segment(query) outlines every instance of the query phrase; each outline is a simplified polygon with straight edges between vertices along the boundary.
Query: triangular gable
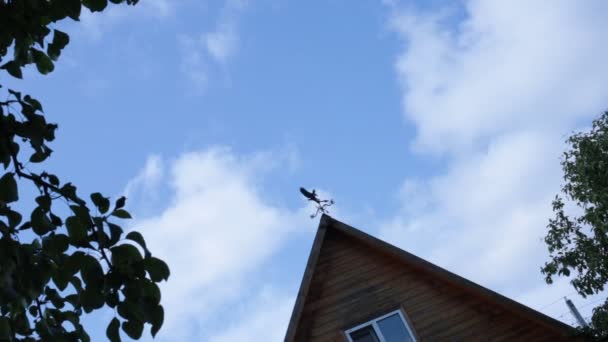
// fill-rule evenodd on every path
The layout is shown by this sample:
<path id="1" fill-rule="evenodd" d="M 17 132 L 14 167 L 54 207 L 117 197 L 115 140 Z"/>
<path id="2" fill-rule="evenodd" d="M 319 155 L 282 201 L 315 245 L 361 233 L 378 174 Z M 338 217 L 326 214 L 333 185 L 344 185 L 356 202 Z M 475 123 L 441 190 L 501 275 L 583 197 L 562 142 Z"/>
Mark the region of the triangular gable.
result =
<path id="1" fill-rule="evenodd" d="M 363 319 L 365 309 L 372 316 L 394 306 L 391 296 L 396 296 L 393 292 L 407 284 L 397 295 L 407 299 L 399 300 L 405 313 L 412 313 L 414 327 L 427 335 L 434 330 L 438 331 L 487 329 L 504 330 L 505 337 L 510 334 L 515 338 L 522 336 L 542 340 L 549 337 L 564 339 L 572 335 L 572 327 L 448 271 L 420 258 L 323 214 L 315 238 L 285 338 L 286 342 L 315 340 L 320 336 L 333 338 L 343 330 L 349 328 L 348 324 L 357 322 L 349 319 L 358 315 Z M 428 316 L 438 309 L 454 323 L 431 321 Z M 362 283 L 366 286 L 362 292 L 356 290 Z M 340 297 L 340 305 L 334 303 L 336 297 Z M 416 298 L 422 305 L 408 298 Z"/>

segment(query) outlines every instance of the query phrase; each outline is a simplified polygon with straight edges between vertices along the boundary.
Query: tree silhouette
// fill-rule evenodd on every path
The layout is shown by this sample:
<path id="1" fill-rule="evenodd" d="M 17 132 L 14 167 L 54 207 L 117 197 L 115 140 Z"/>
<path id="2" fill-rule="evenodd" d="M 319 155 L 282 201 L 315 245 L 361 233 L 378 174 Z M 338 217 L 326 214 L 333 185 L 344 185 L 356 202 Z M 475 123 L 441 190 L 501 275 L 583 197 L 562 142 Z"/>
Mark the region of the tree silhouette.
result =
<path id="1" fill-rule="evenodd" d="M 48 144 L 54 140 L 57 125 L 46 121 L 41 103 L 32 97 L 12 89 L 5 89 L 6 101 L 0 101 L 0 163 L 4 169 L 0 177 L 0 341 L 50 340 L 54 341 L 91 340 L 80 322 L 81 315 L 106 307 L 115 308 L 116 315 L 109 324 L 105 333 L 110 341 L 120 341 L 119 327 L 131 338 L 140 339 L 145 322 L 151 325 L 151 335 L 156 335 L 163 323 L 164 311 L 160 303 L 161 294 L 157 283 L 169 278 L 169 269 L 166 263 L 152 255 L 140 233 L 132 231 L 125 235 L 116 220 L 129 219 L 130 215 L 124 208 L 126 199 L 122 197 L 111 203 L 110 199 L 97 192 L 91 194 L 89 202 L 79 195 L 75 185 L 63 181 L 55 174 L 46 171 L 34 172 L 23 162 L 24 157 L 32 165 L 46 161 L 53 151 Z M 69 42 L 69 34 L 53 28 L 55 23 L 68 18 L 78 21 L 83 7 L 95 12 L 104 10 L 108 4 L 107 0 L 0 0 L 0 69 L 17 78 L 23 78 L 22 68 L 32 63 L 42 75 L 52 72 L 61 52 Z M 33 211 L 26 213 L 20 208 L 27 207 L 19 197 L 27 183 L 37 190 Z M 110 0 L 115 4 L 136 4 L 136 0 Z"/>

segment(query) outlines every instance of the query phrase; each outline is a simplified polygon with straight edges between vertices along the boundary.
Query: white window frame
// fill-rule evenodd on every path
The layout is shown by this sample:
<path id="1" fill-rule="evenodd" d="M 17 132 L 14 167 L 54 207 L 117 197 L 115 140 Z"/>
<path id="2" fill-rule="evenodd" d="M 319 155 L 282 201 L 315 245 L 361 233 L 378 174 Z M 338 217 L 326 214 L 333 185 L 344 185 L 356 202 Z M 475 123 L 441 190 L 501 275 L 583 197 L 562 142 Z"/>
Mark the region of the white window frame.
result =
<path id="1" fill-rule="evenodd" d="M 398 314 L 406 328 L 410 336 L 414 342 L 417 342 L 416 336 L 413 332 L 403 314 L 401 310 L 399 309 L 388 313 L 379 317 L 378 317 L 349 329 L 344 332 L 348 341 L 349 342 L 353 342 L 350 333 L 354 332 L 360 329 L 368 326 L 372 326 L 380 342 L 386 342 L 378 325 L 377 326 L 377 322 L 383 319 L 393 315 Z"/>

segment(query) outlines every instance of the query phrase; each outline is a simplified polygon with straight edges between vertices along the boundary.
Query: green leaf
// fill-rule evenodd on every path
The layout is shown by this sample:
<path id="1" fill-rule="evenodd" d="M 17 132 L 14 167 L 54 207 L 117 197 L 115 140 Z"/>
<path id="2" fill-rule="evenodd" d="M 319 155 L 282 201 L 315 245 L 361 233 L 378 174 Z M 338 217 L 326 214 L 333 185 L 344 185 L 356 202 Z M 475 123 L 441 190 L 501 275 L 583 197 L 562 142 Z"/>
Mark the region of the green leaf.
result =
<path id="1" fill-rule="evenodd" d="M 29 161 L 33 163 L 39 163 L 43 161 L 48 157 L 45 153 L 39 152 L 35 152 L 30 156 Z"/>
<path id="2" fill-rule="evenodd" d="M 81 325 L 79 330 L 78 328 L 79 338 L 80 338 L 82 342 L 89 342 L 91 341 L 90 337 L 84 329 L 83 329 Z"/>
<path id="3" fill-rule="evenodd" d="M 15 228 L 22 220 L 22 215 L 18 212 L 12 210 L 8 210 L 7 214 L 6 214 L 10 228 Z"/>
<path id="4" fill-rule="evenodd" d="M 49 299 L 56 308 L 60 309 L 64 307 L 64 300 L 56 290 L 47 286 L 45 289 L 45 294 L 47 298 L 48 299 Z"/>
<path id="5" fill-rule="evenodd" d="M 63 225 L 63 222 L 60 217 L 57 216 L 52 213 L 49 213 L 49 215 L 51 219 L 52 224 L 56 226 L 59 226 Z"/>
<path id="6" fill-rule="evenodd" d="M 112 246 L 116 244 L 120 239 L 123 231 L 121 227 L 115 224 L 107 222 L 108 225 L 110 230 L 110 239 L 108 242 L 108 246 Z"/>
<path id="7" fill-rule="evenodd" d="M 14 61 L 9 61 L 1 67 L 0 68 L 5 70 L 12 76 L 16 78 L 22 79 L 22 72 L 20 67 L 19 64 Z"/>
<path id="8" fill-rule="evenodd" d="M 11 161 L 10 153 L 6 148 L 4 145 L 0 145 L 0 163 L 4 166 L 4 170 L 8 168 Z M 0 116 L 4 116 L 4 111 L 2 106 L 0 106 Z"/>
<path id="9" fill-rule="evenodd" d="M 81 242 L 85 240 L 87 236 L 87 227 L 77 216 L 71 216 L 66 219 L 65 224 L 71 241 L 76 242 Z"/>
<path id="10" fill-rule="evenodd" d="M 33 231 L 37 234 L 42 236 L 47 233 L 54 228 L 55 228 L 41 207 L 36 207 L 31 215 L 31 222 Z"/>
<path id="11" fill-rule="evenodd" d="M 96 288 L 100 289 L 103 285 L 103 279 L 104 277 L 102 268 L 97 259 L 89 255 L 85 255 L 82 260 L 81 274 L 82 278 L 85 283 L 87 288 L 91 288 L 92 289 Z"/>
<path id="12" fill-rule="evenodd" d="M 18 100 L 21 101 L 21 92 L 16 91 L 11 89 L 8 89 L 8 92 Z"/>
<path id="13" fill-rule="evenodd" d="M 56 269 L 54 274 L 52 275 L 52 279 L 54 283 L 60 291 L 64 291 L 67 286 L 72 275 L 67 269 L 60 267 Z M 67 299 L 69 296 L 65 298 Z M 78 298 L 77 295 L 76 298 Z"/>
<path id="14" fill-rule="evenodd" d="M 14 334 L 27 335 L 31 334 L 31 325 L 29 320 L 25 312 L 26 311 L 22 311 L 17 314 L 17 315 L 13 317 L 11 322 L 12 324 L 12 331 Z"/>
<path id="15" fill-rule="evenodd" d="M 111 320 L 111 321 L 107 327 L 106 331 L 106 335 L 110 342 L 119 342 L 121 341 L 119 333 L 120 323 L 120 322 L 116 317 Z"/>
<path id="16" fill-rule="evenodd" d="M 73 211 L 76 216 L 80 219 L 82 223 L 86 225 L 91 224 L 91 217 L 89 211 L 89 210 L 86 206 L 76 205 L 70 205 L 71 210 Z"/>
<path id="17" fill-rule="evenodd" d="M 116 310 L 120 316 L 126 319 L 134 319 L 135 317 L 129 310 L 129 309 L 125 301 L 121 301 L 123 302 L 118 303 L 117 308 L 117 310 Z"/>
<path id="18" fill-rule="evenodd" d="M 18 191 L 17 184 L 14 178 L 14 174 L 12 172 L 8 172 L 3 175 L 0 179 L 0 202 L 9 203 L 14 202 L 18 200 Z"/>
<path id="19" fill-rule="evenodd" d="M 86 254 L 81 251 L 76 251 L 68 256 L 65 260 L 62 266 L 62 270 L 65 270 L 70 277 L 69 281 L 73 280 L 70 278 L 79 271 L 83 262 L 83 259 Z"/>
<path id="20" fill-rule="evenodd" d="M 69 303 L 74 307 L 77 307 L 79 304 L 79 295 L 77 294 L 72 294 L 65 297 L 65 301 Z"/>
<path id="21" fill-rule="evenodd" d="M 31 49 L 34 61 L 38 70 L 41 74 L 45 75 L 53 71 L 54 69 L 54 65 L 51 59 L 43 52 L 39 50 L 35 49 Z"/>
<path id="22" fill-rule="evenodd" d="M 76 191 L 77 189 L 73 184 L 69 183 L 65 183 L 61 188 L 61 194 L 68 197 L 76 197 Z"/>
<path id="23" fill-rule="evenodd" d="M 48 324 L 47 325 L 45 320 L 38 320 L 35 325 L 35 329 L 37 334 L 41 337 L 41 340 L 46 340 L 50 339 L 51 335 Z"/>
<path id="24" fill-rule="evenodd" d="M 121 197 L 117 199 L 115 205 L 115 209 L 119 209 L 123 208 L 126 202 L 126 197 L 122 196 Z"/>
<path id="25" fill-rule="evenodd" d="M 129 320 L 122 323 L 122 328 L 125 333 L 130 337 L 133 339 L 138 339 L 141 337 L 143 330 L 143 322 L 142 322 L 135 320 Z"/>
<path id="26" fill-rule="evenodd" d="M 49 211 L 51 207 L 51 199 L 50 195 L 43 195 L 36 197 L 35 202 L 46 211 Z"/>
<path id="27" fill-rule="evenodd" d="M 121 244 L 110 249 L 112 255 L 111 260 L 112 258 L 112 264 L 118 267 L 125 265 L 134 263 L 143 259 L 140 253 L 137 248 L 129 244 Z"/>
<path id="28" fill-rule="evenodd" d="M 140 245 L 143 249 L 147 257 L 148 254 L 149 256 L 149 252 L 146 246 L 146 245 L 145 241 L 143 237 L 139 232 L 135 231 L 131 231 L 126 235 L 126 239 L 128 239 L 134 241 Z"/>
<path id="29" fill-rule="evenodd" d="M 113 308 L 114 308 L 118 305 L 119 301 L 120 301 L 119 296 L 117 291 L 109 291 L 106 293 L 105 300 L 107 305 Z"/>
<path id="30" fill-rule="evenodd" d="M 49 182 L 53 185 L 56 186 L 60 185 L 59 184 L 59 180 L 57 176 L 55 175 L 49 174 L 48 177 Z"/>
<path id="31" fill-rule="evenodd" d="M 145 314 L 144 309 L 143 302 L 139 301 L 137 303 L 128 299 L 138 296 L 131 293 L 125 293 L 125 300 L 117 305 L 117 310 L 121 316 L 128 320 L 132 320 L 144 322 L 145 320 Z"/>
<path id="32" fill-rule="evenodd" d="M 169 268 L 165 262 L 155 257 L 152 257 L 145 260 L 144 259 L 144 263 L 146 271 L 150 274 L 150 278 L 155 282 L 159 282 L 163 280 L 168 280 L 170 273 Z"/>
<path id="33" fill-rule="evenodd" d="M 82 6 L 80 0 L 56 0 L 59 4 L 60 2 L 62 6 L 65 10 L 67 15 L 74 20 L 78 21 L 81 13 L 81 8 Z"/>
<path id="34" fill-rule="evenodd" d="M 146 300 L 155 305 L 159 305 L 161 298 L 161 294 L 160 289 L 156 283 L 148 279 L 141 279 L 138 285 L 141 287 L 143 295 L 146 299 Z"/>
<path id="35" fill-rule="evenodd" d="M 47 45 L 47 54 L 52 61 L 57 61 L 61 53 L 60 49 L 54 44 L 52 43 Z"/>
<path id="36" fill-rule="evenodd" d="M 133 218 L 131 216 L 126 210 L 122 209 L 117 209 L 113 211 L 111 215 L 116 217 L 125 219 L 129 219 Z"/>
<path id="37" fill-rule="evenodd" d="M 68 249 L 69 245 L 69 240 L 67 236 L 63 234 L 59 234 L 53 235 L 53 234 L 44 238 L 43 239 L 43 249 L 47 254 L 52 255 L 56 255 L 60 254 L 64 252 Z"/>
<path id="38" fill-rule="evenodd" d="M 83 290 L 82 286 L 82 282 L 79 277 L 73 276 L 72 276 L 69 281 L 70 283 L 78 292 L 82 292 Z"/>
<path id="39" fill-rule="evenodd" d="M 89 313 L 96 309 L 103 307 L 105 302 L 102 294 L 99 288 L 95 287 L 89 287 L 87 286 L 81 294 L 81 303 L 83 308 L 85 312 Z"/>
<path id="40" fill-rule="evenodd" d="M 4 317 L 0 317 L 0 340 L 4 340 L 8 341 L 12 340 L 12 334 L 9 323 L 8 319 Z"/>
<path id="41" fill-rule="evenodd" d="M 23 311 L 15 312 L 13 310 L 14 316 L 10 318 L 10 323 L 11 329 L 13 334 L 27 335 L 31 334 L 31 325 L 23 306 Z"/>
<path id="42" fill-rule="evenodd" d="M 92 12 L 103 11 L 107 5 L 107 0 L 82 0 L 82 4 L 86 7 Z"/>
<path id="43" fill-rule="evenodd" d="M 79 315 L 72 311 L 65 311 L 64 310 L 63 315 L 64 320 L 70 322 L 75 328 L 80 326 L 80 319 Z"/>
<path id="44" fill-rule="evenodd" d="M 59 49 L 60 50 L 64 48 L 69 42 L 69 35 L 59 30 L 55 29 L 52 44 L 56 45 Z"/>
<path id="45" fill-rule="evenodd" d="M 151 323 L 150 321 L 151 325 L 152 323 L 151 334 L 154 338 L 162 326 L 164 321 L 164 310 L 162 306 L 161 305 L 157 305 L 151 312 Z"/>
<path id="46" fill-rule="evenodd" d="M 102 214 L 106 213 L 109 209 L 110 205 L 110 202 L 108 198 L 102 196 L 101 193 L 97 192 L 96 193 L 92 193 L 90 196 L 92 201 L 98 209 Z"/>
<path id="47" fill-rule="evenodd" d="M 41 103 L 37 100 L 33 98 L 29 95 L 27 95 L 24 97 L 24 101 L 31 105 L 33 107 L 37 110 L 42 112 L 43 111 Z"/>

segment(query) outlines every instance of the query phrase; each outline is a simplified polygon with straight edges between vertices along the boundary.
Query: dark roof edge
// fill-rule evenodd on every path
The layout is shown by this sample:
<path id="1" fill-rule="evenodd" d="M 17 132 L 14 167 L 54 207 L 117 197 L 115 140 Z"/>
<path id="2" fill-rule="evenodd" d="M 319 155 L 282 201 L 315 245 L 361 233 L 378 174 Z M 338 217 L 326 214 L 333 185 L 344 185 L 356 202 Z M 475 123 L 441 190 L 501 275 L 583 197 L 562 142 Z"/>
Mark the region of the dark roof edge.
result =
<path id="1" fill-rule="evenodd" d="M 509 298 L 440 267 L 417 256 L 370 235 L 351 226 L 334 219 L 324 214 L 322 221 L 325 229 L 330 228 L 335 229 L 366 244 L 371 247 L 377 249 L 411 265 L 463 289 L 488 301 L 497 303 L 513 313 L 533 320 L 544 325 L 559 331 L 574 333 L 573 327 Z"/>
<path id="2" fill-rule="evenodd" d="M 286 342 L 290 342 L 294 340 L 297 327 L 300 320 L 306 299 L 320 252 L 327 228 L 334 220 L 330 217 L 324 214 L 321 218 L 319 224 L 313 243 L 311 250 L 296 299 L 284 341 Z"/>

